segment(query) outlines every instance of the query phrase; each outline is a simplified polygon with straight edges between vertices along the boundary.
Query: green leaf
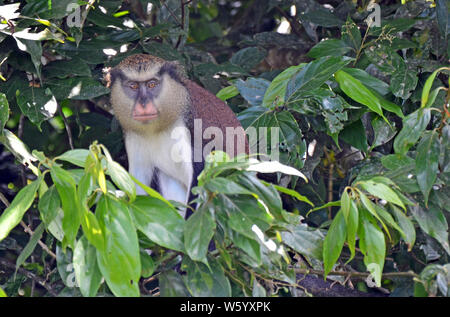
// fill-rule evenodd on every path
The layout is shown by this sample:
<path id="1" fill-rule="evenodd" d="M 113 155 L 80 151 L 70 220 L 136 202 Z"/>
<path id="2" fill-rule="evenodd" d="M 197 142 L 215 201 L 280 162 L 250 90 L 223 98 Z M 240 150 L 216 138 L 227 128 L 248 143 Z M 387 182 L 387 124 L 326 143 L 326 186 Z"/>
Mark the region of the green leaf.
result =
<path id="1" fill-rule="evenodd" d="M 441 0 L 437 0 L 435 1 L 436 7 L 435 6 L 436 13 L 436 17 L 441 34 L 446 41 L 448 39 L 448 35 L 450 32 L 450 25 L 449 10 L 448 1 Z"/>
<path id="2" fill-rule="evenodd" d="M 358 209 L 356 204 L 352 199 L 350 202 L 349 208 L 348 219 L 346 220 L 347 228 L 347 236 L 346 240 L 348 245 L 348 247 L 351 253 L 350 257 L 347 261 L 346 263 L 348 263 L 353 259 L 355 255 L 355 251 L 356 237 L 359 225 L 359 214 Z"/>
<path id="3" fill-rule="evenodd" d="M 103 95 L 108 94 L 110 90 L 94 79 L 89 77 L 71 77 L 73 78 L 59 79 L 49 79 L 46 83 L 49 87 L 53 93 L 55 97 L 59 100 L 67 99 L 80 100 L 85 100 L 94 98 Z"/>
<path id="4" fill-rule="evenodd" d="M 159 199 L 147 196 L 138 196 L 134 202 L 129 205 L 131 213 L 135 221 L 135 226 L 151 240 L 156 243 L 167 248 L 183 252 L 185 251 L 183 239 L 185 222 L 175 209 L 169 206 Z"/>
<path id="5" fill-rule="evenodd" d="M 437 178 L 439 164 L 440 148 L 439 136 L 437 130 L 432 131 L 424 134 L 422 138 L 417 147 L 416 164 L 415 170 L 418 184 L 424 196 L 425 204 L 427 207 L 428 203 L 428 198 L 431 190 Z"/>
<path id="6" fill-rule="evenodd" d="M 28 146 L 19 139 L 15 134 L 8 130 L 4 128 L 3 133 L 4 134 L 0 133 L 0 142 L 4 145 L 7 150 L 13 154 L 17 161 L 32 171 L 34 175 L 38 176 L 41 174 L 37 167 L 33 165 L 33 162 L 39 161 L 36 157 L 30 153 Z"/>
<path id="7" fill-rule="evenodd" d="M 19 224 L 22 218 L 25 213 L 31 206 L 34 200 L 37 191 L 43 179 L 43 176 L 39 176 L 37 180 L 26 186 L 19 191 L 11 203 L 9 207 L 4 210 L 0 217 L 0 241 L 6 238 L 11 230 Z"/>
<path id="8" fill-rule="evenodd" d="M 387 211 L 382 207 L 377 204 L 374 204 L 374 207 L 377 212 L 377 213 L 390 227 L 395 229 L 396 230 L 404 237 L 405 234 L 401 228 L 395 221 L 389 212 Z"/>
<path id="9" fill-rule="evenodd" d="M 394 149 L 396 153 L 401 154 L 406 154 L 411 146 L 415 144 L 420 137 L 427 126 L 431 118 L 430 109 L 419 109 L 414 112 L 408 115 L 403 121 L 403 128 L 399 133 L 394 140 Z"/>
<path id="10" fill-rule="evenodd" d="M 225 87 L 219 91 L 216 95 L 218 98 L 224 101 L 225 101 L 234 97 L 238 95 L 239 93 L 238 89 L 233 85 Z"/>
<path id="11" fill-rule="evenodd" d="M 367 88 L 358 80 L 352 76 L 341 70 L 341 71 L 336 72 L 335 76 L 336 80 L 339 84 L 341 89 L 343 90 L 345 94 L 355 101 L 364 105 L 368 107 L 372 111 L 376 113 L 382 117 L 386 121 L 388 120 L 383 116 L 382 107 L 380 100 Z"/>
<path id="12" fill-rule="evenodd" d="M 379 117 L 377 115 L 372 121 L 371 123 L 374 131 L 374 139 L 372 144 L 371 145 L 370 150 L 371 150 L 376 147 L 384 144 L 388 142 L 394 137 L 396 133 L 396 129 L 391 126 Z"/>
<path id="13" fill-rule="evenodd" d="M 51 118 L 55 115 L 58 106 L 55 97 L 51 94 L 47 94 L 48 91 L 41 88 L 30 88 L 20 92 L 16 95 L 17 103 L 20 108 L 22 113 L 29 118 L 32 123 L 36 125 L 39 129 L 42 122 Z"/>
<path id="14" fill-rule="evenodd" d="M 265 93 L 263 101 L 262 106 L 266 108 L 270 108 L 274 106 L 281 106 L 284 102 L 285 95 L 287 86 L 289 79 L 305 65 L 304 63 L 296 66 L 292 66 L 288 68 L 275 77 L 270 84 Z"/>
<path id="15" fill-rule="evenodd" d="M 302 69 L 291 78 L 287 86 L 285 98 L 286 102 L 290 103 L 301 99 L 312 91 L 323 85 L 332 75 L 345 66 L 350 63 L 353 59 L 343 56 L 345 57 L 322 57 L 305 65 Z"/>
<path id="16" fill-rule="evenodd" d="M 229 195 L 238 194 L 242 194 L 253 195 L 253 193 L 247 189 L 235 182 L 227 178 L 220 177 L 216 177 L 209 180 L 202 186 L 207 190 L 214 193 L 220 193 Z"/>
<path id="17" fill-rule="evenodd" d="M 405 206 L 398 196 L 391 188 L 384 184 L 379 182 L 376 182 L 372 180 L 367 180 L 369 181 L 363 181 L 359 183 L 361 187 L 372 195 L 376 197 L 380 198 L 397 205 L 401 207 L 406 211 L 406 207 Z"/>
<path id="18" fill-rule="evenodd" d="M 43 194 L 39 201 L 38 205 L 38 209 L 40 213 L 42 219 L 47 228 L 55 218 L 61 205 L 61 202 L 56 187 L 53 185 Z"/>
<path id="19" fill-rule="evenodd" d="M 27 39 L 26 40 L 27 36 L 22 36 L 22 32 L 14 32 L 13 35 L 20 49 L 25 51 L 30 54 L 33 64 L 37 72 L 38 77 L 41 78 L 41 70 L 42 62 L 41 64 L 42 52 L 42 45 L 40 40 L 35 40 L 31 38 Z M 38 36 L 43 39 L 48 38 L 46 37 L 53 38 L 51 31 L 50 33 L 47 28 L 46 30 L 37 34 L 32 34 Z M 24 29 L 26 35 L 30 34 Z"/>
<path id="20" fill-rule="evenodd" d="M 142 267 L 141 276 L 145 278 L 148 278 L 153 275 L 153 274 L 155 270 L 155 264 L 152 258 L 146 251 L 141 249 L 140 253 L 141 263 Z"/>
<path id="21" fill-rule="evenodd" d="M 334 265 L 338 259 L 343 247 L 347 234 L 346 224 L 344 216 L 341 209 L 336 215 L 331 224 L 323 244 L 323 255 L 325 278 L 332 269 Z"/>
<path id="22" fill-rule="evenodd" d="M 43 223 L 41 223 L 34 231 L 33 235 L 31 236 L 29 241 L 20 254 L 17 258 L 16 263 L 16 271 L 25 261 L 33 252 L 39 241 L 45 229 L 45 227 Z"/>
<path id="23" fill-rule="evenodd" d="M 96 189 L 94 183 L 92 175 L 89 173 L 82 175 L 77 190 L 77 194 L 79 199 L 80 205 L 80 215 L 81 213 L 80 221 L 82 226 L 83 232 L 88 241 L 99 250 L 104 250 L 105 244 L 104 238 L 104 234 L 97 219 L 88 206 L 88 201 L 90 194 L 91 196 L 92 191 Z"/>
<path id="24" fill-rule="evenodd" d="M 418 81 L 417 72 L 413 70 L 406 66 L 394 72 L 391 78 L 390 84 L 390 88 L 394 96 L 401 98 L 405 100 L 409 98 L 416 87 Z"/>
<path id="25" fill-rule="evenodd" d="M 422 91 L 421 102 L 421 108 L 425 108 L 428 103 L 429 96 L 431 88 L 435 78 L 439 72 L 445 69 L 449 70 L 450 68 L 446 67 L 442 67 L 434 71 L 428 78 L 425 83 Z"/>
<path id="26" fill-rule="evenodd" d="M 335 13 L 328 9 L 323 8 L 319 5 L 318 8 L 300 14 L 300 18 L 302 22 L 304 21 L 308 21 L 314 24 L 325 27 L 339 27 L 343 25 L 344 21 L 340 20 Z"/>
<path id="27" fill-rule="evenodd" d="M 67 171 L 56 165 L 53 165 L 50 172 L 53 181 L 60 197 L 64 214 L 62 223 L 64 232 L 64 237 L 63 250 L 67 242 L 74 250 L 76 238 L 80 224 L 81 212 L 76 189 L 76 183 L 71 174 Z"/>
<path id="28" fill-rule="evenodd" d="M 113 294 L 117 296 L 125 296 L 127 297 L 140 295 L 138 282 L 141 274 L 141 268 L 138 239 L 136 230 L 129 212 L 127 205 L 116 199 L 108 195 L 102 197 L 97 206 L 96 214 L 102 227 L 104 227 L 104 232 L 109 232 L 105 237 L 105 251 L 97 250 L 97 259 L 100 270 Z"/>
<path id="29" fill-rule="evenodd" d="M 396 207 L 391 205 L 391 209 L 398 224 L 404 233 L 404 234 L 403 238 L 406 243 L 408 247 L 408 251 L 411 251 L 416 239 L 416 232 L 413 224 L 411 220 L 407 217 L 403 211 Z"/>
<path id="30" fill-rule="evenodd" d="M 433 205 L 426 209 L 419 205 L 411 206 L 411 211 L 415 219 L 419 225 L 422 230 L 427 234 L 436 239 L 442 246 L 449 255 L 450 253 L 449 239 L 448 232 L 448 224 L 444 214 L 439 208 Z"/>
<path id="31" fill-rule="evenodd" d="M 86 62 L 79 58 L 74 58 L 70 60 L 59 60 L 52 62 L 45 66 L 43 70 L 43 74 L 45 78 L 52 78 L 56 77 L 62 79 L 71 76 L 92 77 L 90 69 Z"/>
<path id="32" fill-rule="evenodd" d="M 351 200 L 346 189 L 345 188 L 342 194 L 340 203 L 341 209 L 342 212 L 346 223 L 348 222 L 348 219 L 350 214 Z"/>
<path id="33" fill-rule="evenodd" d="M 132 202 L 136 197 L 136 190 L 135 185 L 132 179 L 126 170 L 119 164 L 113 160 L 109 152 L 106 147 L 102 146 L 104 152 L 107 160 L 107 174 L 111 176 L 112 181 L 116 184 L 116 186 L 125 192 L 129 197 Z"/>
<path id="34" fill-rule="evenodd" d="M 207 206 L 203 205 L 193 213 L 186 222 L 184 232 L 184 244 L 186 252 L 193 261 L 198 261 L 207 264 L 206 254 L 207 254 L 209 244 L 214 234 L 216 224 Z"/>
<path id="35" fill-rule="evenodd" d="M 169 206 L 173 208 L 173 205 L 167 200 L 158 192 L 152 188 L 148 186 L 147 186 L 130 174 L 129 174 L 132 180 L 143 189 L 146 193 L 148 195 L 151 197 L 155 198 L 164 202 Z"/>
<path id="36" fill-rule="evenodd" d="M 267 53 L 265 50 L 259 47 L 248 47 L 243 49 L 242 49 L 237 52 L 231 57 L 230 62 L 241 67 L 247 71 L 251 70 L 255 67 L 266 57 Z"/>
<path id="37" fill-rule="evenodd" d="M 344 25 L 342 25 L 341 36 L 342 34 L 342 40 L 346 42 L 349 45 L 356 50 L 358 50 L 361 46 L 362 41 L 360 29 L 356 23 L 352 21 L 352 20 L 349 15 Z"/>
<path id="38" fill-rule="evenodd" d="M 152 42 L 143 45 L 143 48 L 145 52 L 169 61 L 179 61 L 183 60 L 183 58 L 181 54 L 175 49 L 172 46 L 165 43 L 161 43 L 152 41 Z"/>
<path id="39" fill-rule="evenodd" d="M 262 105 L 263 99 L 266 92 L 270 84 L 270 82 L 264 79 L 260 78 L 255 78 L 251 77 L 244 81 L 242 79 L 238 79 L 234 84 L 243 98 L 252 106 L 258 106 Z"/>
<path id="40" fill-rule="evenodd" d="M 291 196 L 292 197 L 293 197 L 300 201 L 307 203 L 313 207 L 314 207 L 314 205 L 307 197 L 300 194 L 296 191 L 285 187 L 261 181 L 267 186 L 271 185 L 272 186 L 280 192 Z"/>
<path id="41" fill-rule="evenodd" d="M 363 215 L 362 221 L 358 235 L 360 239 L 359 246 L 361 251 L 364 255 L 364 262 L 368 271 L 369 271 L 374 278 L 377 285 L 379 288 L 381 285 L 381 275 L 383 270 L 386 250 L 385 241 L 384 235 L 382 231 L 365 217 Z"/>
<path id="42" fill-rule="evenodd" d="M 373 216 L 380 222 L 382 226 L 389 238 L 391 238 L 388 229 L 383 221 L 379 215 L 377 211 L 376 205 L 363 193 L 358 189 L 357 188 L 362 203 L 369 213 Z"/>
<path id="43" fill-rule="evenodd" d="M 9 104 L 5 94 L 4 93 L 0 93 L 0 134 L 4 133 L 3 132 L 3 129 L 7 122 L 9 118 Z"/>
<path id="44" fill-rule="evenodd" d="M 388 94 L 389 93 L 390 93 L 389 85 L 383 81 L 377 78 L 370 75 L 366 72 L 363 70 L 356 68 L 348 68 L 346 67 L 342 69 L 344 71 L 355 78 L 356 79 L 363 83 L 364 83 L 364 85 L 383 96 Z"/>
<path id="45" fill-rule="evenodd" d="M 54 159 L 58 160 L 62 160 L 73 164 L 80 167 L 84 168 L 87 157 L 89 154 L 89 150 L 83 149 L 73 149 L 75 150 L 70 150 L 59 156 Z"/>
<path id="46" fill-rule="evenodd" d="M 283 243 L 297 252 L 303 255 L 317 259 L 321 261 L 323 257 L 323 245 L 324 235 L 322 231 L 318 230 L 314 230 L 310 228 L 304 224 L 300 224 L 295 226 L 288 226 L 289 231 L 285 231 L 281 233 Z"/>
<path id="47" fill-rule="evenodd" d="M 321 41 L 313 47 L 311 49 L 308 53 L 307 56 L 315 59 L 320 58 L 326 56 L 341 56 L 352 50 L 352 47 L 348 46 L 348 45 L 345 41 L 337 39 L 327 39 Z"/>
<path id="48" fill-rule="evenodd" d="M 364 50 L 365 54 L 368 58 L 378 69 L 387 74 L 391 75 L 399 71 L 403 71 L 407 68 L 403 58 L 399 56 L 396 52 L 386 45 L 372 45 Z"/>
<path id="49" fill-rule="evenodd" d="M 361 120 L 359 119 L 344 128 L 339 135 L 342 140 L 360 150 L 367 153 L 368 149 L 366 133 L 366 130 Z"/>
<path id="50" fill-rule="evenodd" d="M 102 276 L 99 268 L 97 262 L 96 251 L 95 247 L 91 245 L 85 237 L 78 240 L 76 246 L 74 250 L 73 259 L 73 263 L 75 274 L 76 280 L 82 294 L 86 297 L 94 297 L 97 293 L 102 281 Z"/>
<path id="51" fill-rule="evenodd" d="M 231 286 L 229 281 L 225 274 L 224 270 L 216 259 L 210 256 L 207 261 L 210 263 L 209 267 L 202 263 L 193 261 L 186 257 L 183 261 L 182 267 L 187 273 L 184 278 L 186 286 L 191 294 L 196 297 L 227 297 L 231 296 Z"/>
<path id="52" fill-rule="evenodd" d="M 172 270 L 168 270 L 163 272 L 159 275 L 159 283 L 160 293 L 161 297 L 187 297 L 191 295 L 186 287 L 181 275 Z"/>
<path id="53" fill-rule="evenodd" d="M 0 289 L 0 297 L 7 297 L 7 296 L 3 289 L 1 287 Z"/>
<path id="54" fill-rule="evenodd" d="M 222 196 L 224 205 L 222 211 L 227 211 L 228 219 L 227 223 L 229 227 L 248 238 L 257 240 L 258 237 L 254 230 L 257 227 L 263 232 L 269 228 L 269 224 L 272 219 L 266 212 L 257 202 L 255 199 L 248 199 L 248 197 L 242 196 L 230 197 Z"/>

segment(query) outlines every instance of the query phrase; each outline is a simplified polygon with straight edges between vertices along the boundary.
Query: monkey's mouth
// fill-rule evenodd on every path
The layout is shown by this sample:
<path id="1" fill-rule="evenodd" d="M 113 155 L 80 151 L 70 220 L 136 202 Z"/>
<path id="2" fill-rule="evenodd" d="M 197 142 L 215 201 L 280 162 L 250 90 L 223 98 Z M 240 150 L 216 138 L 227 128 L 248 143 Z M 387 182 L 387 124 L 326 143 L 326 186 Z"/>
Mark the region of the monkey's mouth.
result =
<path id="1" fill-rule="evenodd" d="M 145 123 L 158 117 L 158 114 L 156 113 L 154 114 L 139 115 L 135 115 L 134 114 L 133 119 L 140 122 L 144 122 Z"/>

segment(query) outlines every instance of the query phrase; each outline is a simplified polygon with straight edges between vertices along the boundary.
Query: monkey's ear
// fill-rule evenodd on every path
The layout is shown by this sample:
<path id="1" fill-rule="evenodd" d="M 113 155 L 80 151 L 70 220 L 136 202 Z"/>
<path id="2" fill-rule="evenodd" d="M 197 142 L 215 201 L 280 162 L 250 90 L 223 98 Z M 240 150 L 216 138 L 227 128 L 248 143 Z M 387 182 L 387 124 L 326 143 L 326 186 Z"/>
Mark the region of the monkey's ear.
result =
<path id="1" fill-rule="evenodd" d="M 179 62 L 177 61 L 172 61 L 170 62 L 166 62 L 161 68 L 159 72 L 160 77 L 161 76 L 165 73 L 167 73 L 170 77 L 176 81 L 181 82 L 185 77 L 186 79 L 186 74 L 184 66 Z"/>
<path id="2" fill-rule="evenodd" d="M 109 67 L 103 69 L 104 77 L 104 81 L 106 85 L 106 87 L 111 88 L 114 83 L 115 79 L 116 80 L 120 73 L 120 70 Z"/>

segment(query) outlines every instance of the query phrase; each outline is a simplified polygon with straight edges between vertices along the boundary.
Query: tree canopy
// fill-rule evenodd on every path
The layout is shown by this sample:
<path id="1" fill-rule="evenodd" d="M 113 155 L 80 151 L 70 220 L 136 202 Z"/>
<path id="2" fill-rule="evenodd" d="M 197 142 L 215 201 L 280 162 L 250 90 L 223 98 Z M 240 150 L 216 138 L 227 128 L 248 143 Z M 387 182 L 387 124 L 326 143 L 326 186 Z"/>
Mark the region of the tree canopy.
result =
<path id="1" fill-rule="evenodd" d="M 15 296 L 371 296 L 450 296 L 450 275 L 448 225 L 450 206 L 450 120 L 449 104 L 450 6 L 446 0 L 425 1 L 241 0 L 57 0 L 0 0 L 0 295 Z M 164 199 L 158 192 L 142 184 L 148 196 L 136 195 L 135 183 L 140 183 L 126 171 L 128 166 L 121 127 L 112 112 L 104 74 L 128 56 L 142 52 L 180 63 L 188 77 L 230 105 L 245 129 L 274 142 L 259 146 L 252 160 L 236 160 L 219 151 L 212 153 L 193 191 L 197 196 L 197 208 L 186 221 L 176 211 L 183 205 Z"/>

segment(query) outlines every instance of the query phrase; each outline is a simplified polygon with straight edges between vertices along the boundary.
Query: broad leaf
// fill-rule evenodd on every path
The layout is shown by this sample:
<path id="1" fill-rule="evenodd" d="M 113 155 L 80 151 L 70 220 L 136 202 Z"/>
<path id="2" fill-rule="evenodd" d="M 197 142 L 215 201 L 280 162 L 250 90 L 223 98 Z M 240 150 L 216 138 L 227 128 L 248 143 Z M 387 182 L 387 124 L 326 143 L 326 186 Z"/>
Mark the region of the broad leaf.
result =
<path id="1" fill-rule="evenodd" d="M 186 251 L 190 258 L 194 261 L 198 261 L 207 264 L 206 256 L 210 242 L 214 234 L 216 224 L 207 206 L 204 205 L 195 211 L 186 222 L 184 232 L 184 243 Z"/>
<path id="2" fill-rule="evenodd" d="M 7 122 L 9 118 L 9 104 L 5 94 L 4 93 L 0 93 L 0 134 L 4 133 L 3 132 L 3 129 Z"/>
<path id="3" fill-rule="evenodd" d="M 284 103 L 286 90 L 289 79 L 306 64 L 301 64 L 299 65 L 290 67 L 285 70 L 272 80 L 270 84 L 265 93 L 263 102 L 262 106 L 268 108 L 276 106 L 280 106 Z"/>
<path id="4" fill-rule="evenodd" d="M 444 215 L 440 209 L 433 205 L 426 209 L 419 205 L 411 206 L 411 211 L 415 219 L 423 231 L 438 241 L 446 251 L 449 255 L 450 253 L 449 239 L 448 232 L 448 224 L 446 219 Z"/>
<path id="5" fill-rule="evenodd" d="M 394 149 L 396 153 L 402 154 L 406 154 L 411 146 L 415 144 L 428 124 L 431 118 L 431 114 L 429 109 L 419 109 L 406 117 L 403 121 L 403 128 L 396 137 L 394 141 Z"/>
<path id="6" fill-rule="evenodd" d="M 175 209 L 172 208 L 159 199 L 147 196 L 138 196 L 134 202 L 129 205 L 131 213 L 135 221 L 135 226 L 151 240 L 156 243 L 167 248 L 183 252 L 185 248 L 183 240 L 184 228 L 185 222 Z"/>
<path id="7" fill-rule="evenodd" d="M 322 41 L 317 44 L 308 52 L 308 56 L 315 59 L 326 56 L 342 56 L 353 49 L 345 41 L 337 39 L 328 39 Z"/>
<path id="8" fill-rule="evenodd" d="M 316 229 L 314 230 L 303 224 L 288 227 L 289 231 L 281 232 L 282 242 L 300 254 L 320 260 L 322 260 L 323 256 L 323 245 L 324 235 L 322 231 Z"/>
<path id="9" fill-rule="evenodd" d="M 73 265 L 74 267 L 76 280 L 82 294 L 86 297 L 92 297 L 96 295 L 99 288 L 102 280 L 102 276 L 97 263 L 96 251 L 95 247 L 90 244 L 85 237 L 81 237 L 83 238 L 79 239 L 74 250 L 73 259 Z"/>
<path id="10" fill-rule="evenodd" d="M 259 78 L 250 78 L 245 81 L 238 79 L 234 84 L 243 98 L 252 106 L 258 106 L 262 105 L 265 93 L 268 88 L 270 84 L 267 80 Z"/>
<path id="11" fill-rule="evenodd" d="M 341 210 L 336 215 L 332 222 L 324 241 L 323 246 L 323 252 L 324 270 L 326 276 L 331 271 L 334 265 L 338 259 L 341 252 L 347 235 L 346 224 L 344 216 Z"/>
<path id="12" fill-rule="evenodd" d="M 138 282 L 141 274 L 141 268 L 138 239 L 136 230 L 129 212 L 127 205 L 109 196 L 103 196 L 97 206 L 96 215 L 99 219 L 100 224 L 104 228 L 104 232 L 109 232 L 105 237 L 105 251 L 97 250 L 97 259 L 100 270 L 113 294 L 117 296 L 138 296 L 140 295 Z"/>
<path id="13" fill-rule="evenodd" d="M 6 238 L 11 230 L 20 223 L 24 214 L 31 206 L 34 200 L 37 191 L 43 179 L 43 176 L 40 176 L 39 178 L 23 188 L 19 191 L 12 202 L 8 208 L 6 208 L 0 216 L 0 241 Z"/>
<path id="14" fill-rule="evenodd" d="M 193 261 L 186 257 L 183 262 L 182 267 L 187 273 L 184 278 L 185 283 L 190 293 L 196 297 L 227 297 L 231 296 L 231 288 L 230 283 L 223 269 L 217 260 L 212 257 L 208 257 L 209 267 L 202 263 Z"/>
<path id="15" fill-rule="evenodd" d="M 285 98 L 286 102 L 290 103 L 295 101 L 301 99 L 310 92 L 318 88 L 328 80 L 332 75 L 352 61 L 352 59 L 347 57 L 322 57 L 307 64 L 297 73 L 291 78 L 287 86 Z"/>
<path id="16" fill-rule="evenodd" d="M 417 147 L 416 166 L 415 170 L 417 177 L 417 181 L 422 192 L 424 196 L 425 205 L 428 205 L 428 200 L 429 194 L 436 180 L 438 172 L 440 151 L 440 145 L 438 132 L 435 130 L 424 134 L 422 138 Z"/>
<path id="17" fill-rule="evenodd" d="M 75 242 L 81 219 L 81 211 L 79 207 L 80 206 L 77 194 L 76 185 L 75 181 L 69 172 L 56 165 L 53 165 L 50 174 L 60 197 L 64 214 L 62 225 L 65 233 L 63 247 L 64 248 L 67 242 L 74 250 L 75 246 Z"/>

